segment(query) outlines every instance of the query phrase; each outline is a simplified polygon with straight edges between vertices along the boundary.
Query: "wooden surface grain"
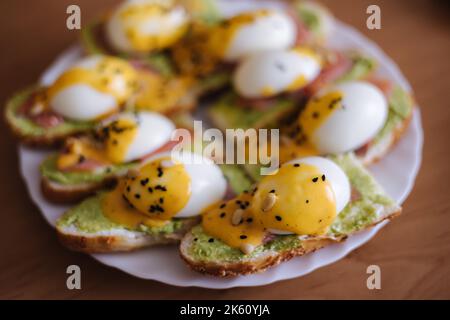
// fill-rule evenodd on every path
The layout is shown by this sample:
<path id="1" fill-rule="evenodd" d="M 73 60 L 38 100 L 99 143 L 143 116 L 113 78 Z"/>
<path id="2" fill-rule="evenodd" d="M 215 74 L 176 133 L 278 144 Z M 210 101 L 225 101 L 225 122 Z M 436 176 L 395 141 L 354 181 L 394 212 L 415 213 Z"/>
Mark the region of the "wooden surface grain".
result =
<path id="1" fill-rule="evenodd" d="M 445 1 L 340 0 L 336 1 L 322 1 L 342 20 L 354 26 L 379 44 L 398 64 L 413 86 L 417 100 L 421 106 L 426 139 L 422 167 L 413 191 L 404 205 L 404 214 L 386 227 L 371 241 L 335 264 L 320 269 L 305 277 L 281 282 L 260 288 L 241 288 L 218 291 L 195 288 L 178 288 L 151 281 L 140 280 L 98 263 L 89 257 L 67 251 L 59 245 L 52 230 L 45 222 L 29 199 L 18 170 L 16 146 L 2 122 L 0 129 L 1 148 L 0 167 L 1 230 L 0 235 L 0 298 L 13 299 L 35 298 L 50 299 L 82 298 L 125 299 L 181 299 L 185 298 L 230 299 L 259 299 L 358 298 L 369 299 L 450 298 L 450 154 L 449 150 L 450 130 L 450 107 L 449 102 L 450 80 L 450 31 L 449 8 Z M 16 90 L 34 82 L 56 55 L 75 41 L 79 34 L 65 28 L 65 10 L 68 5 L 75 3 L 81 6 L 83 23 L 87 22 L 118 1 L 108 0 L 97 1 L 79 0 L 2 0 L 0 4 L 0 38 L 2 42 L 0 53 L 0 99 L 1 103 Z M 382 11 L 382 30 L 370 31 L 365 27 L 366 9 L 369 4 L 378 4 Z M 82 290 L 69 291 L 66 287 L 66 267 L 72 264 L 80 265 L 82 270 Z M 380 265 L 382 272 L 382 290 L 369 291 L 366 287 L 366 267 L 371 264 Z"/>

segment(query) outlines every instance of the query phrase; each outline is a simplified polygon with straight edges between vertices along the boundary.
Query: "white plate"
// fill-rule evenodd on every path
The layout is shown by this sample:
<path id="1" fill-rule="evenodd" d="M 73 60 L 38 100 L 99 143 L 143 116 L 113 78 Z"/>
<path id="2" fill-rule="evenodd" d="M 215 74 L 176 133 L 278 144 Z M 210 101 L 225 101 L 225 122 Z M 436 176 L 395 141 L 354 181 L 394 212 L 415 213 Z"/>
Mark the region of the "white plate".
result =
<path id="1" fill-rule="evenodd" d="M 193 286 L 220 289 L 243 286 L 256 286 L 265 285 L 278 281 L 302 276 L 316 269 L 337 261 L 372 238 L 385 224 L 381 224 L 376 227 L 351 237 L 345 243 L 333 245 L 306 256 L 295 258 L 261 274 L 242 276 L 230 279 L 223 279 L 202 275 L 189 270 L 179 257 L 177 246 L 155 247 L 131 253 L 107 254 L 92 255 L 97 260 L 105 264 L 119 269 L 129 274 L 145 279 L 150 279 L 177 286 Z M 407 197 L 413 186 L 416 175 L 420 166 L 423 137 L 420 114 L 417 108 L 410 126 L 405 135 L 395 148 L 381 161 L 370 168 L 375 177 L 385 189 L 398 203 L 402 203 Z M 406 90 L 411 90 L 409 85 L 393 61 L 383 53 L 379 47 L 352 28 L 337 22 L 336 29 L 331 45 L 346 48 L 357 48 L 372 56 L 380 62 L 380 74 L 403 86 Z M 38 166 L 47 153 L 28 149 L 22 146 L 19 150 L 21 172 L 33 201 L 39 208 L 46 220 L 53 226 L 61 213 L 65 211 L 68 207 L 52 205 L 43 198 L 40 191 L 40 179 Z M 72 48 L 63 54 L 56 61 L 43 75 L 41 82 L 46 84 L 51 83 L 60 72 L 80 56 L 81 52 L 79 48 Z M 222 3 L 221 7 L 227 14 L 240 9 L 237 2 Z"/>

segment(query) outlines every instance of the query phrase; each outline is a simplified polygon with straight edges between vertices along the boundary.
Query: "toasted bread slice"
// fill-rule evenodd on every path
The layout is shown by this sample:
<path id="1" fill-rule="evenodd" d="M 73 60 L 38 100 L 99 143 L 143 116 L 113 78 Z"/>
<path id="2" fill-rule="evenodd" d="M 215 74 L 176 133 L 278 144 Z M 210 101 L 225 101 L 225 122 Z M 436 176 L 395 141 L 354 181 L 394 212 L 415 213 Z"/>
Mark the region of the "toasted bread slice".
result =
<path id="1" fill-rule="evenodd" d="M 345 209 L 339 214 L 326 235 L 318 237 L 314 236 L 280 235 L 274 236 L 274 239 L 258 247 L 251 253 L 246 255 L 239 250 L 228 246 L 218 239 L 214 239 L 204 232 L 201 226 L 196 226 L 184 237 L 180 245 L 180 255 L 193 270 L 217 276 L 230 276 L 243 275 L 263 271 L 267 268 L 278 264 L 291 258 L 312 252 L 330 244 L 343 241 L 350 235 L 369 228 L 385 220 L 393 218 L 401 212 L 401 208 L 397 205 L 386 195 L 354 155 L 348 154 L 331 158 L 347 173 L 353 189 L 352 199 Z"/>
<path id="2" fill-rule="evenodd" d="M 57 221 L 56 228 L 58 236 L 63 245 L 72 250 L 88 253 L 99 253 L 125 251 L 130 251 L 153 245 L 172 243 L 179 241 L 186 232 L 199 222 L 199 218 L 173 219 L 166 225 L 161 227 L 150 227 L 140 226 L 134 230 L 120 225 L 110 220 L 102 214 L 101 201 L 102 194 L 99 195 L 86 199 L 77 206 L 69 210 Z"/>
<path id="3" fill-rule="evenodd" d="M 35 93 L 41 89 L 37 86 L 33 86 L 17 93 L 7 102 L 5 109 L 5 119 L 13 134 L 18 138 L 21 143 L 34 147 L 53 147 L 61 145 L 66 138 L 83 132 L 90 131 L 95 125 L 91 122 L 86 122 L 64 121 L 63 123 L 47 128 L 41 126 L 30 119 L 21 115 L 19 111 L 23 104 Z"/>
<path id="4" fill-rule="evenodd" d="M 56 156 L 52 155 L 43 161 L 40 167 L 40 171 L 42 176 L 41 185 L 41 189 L 44 196 L 50 202 L 62 204 L 70 204 L 78 202 L 92 195 L 101 190 L 113 187 L 119 178 L 125 175 L 128 170 L 139 166 L 138 162 L 129 163 L 121 165 L 115 165 L 103 170 L 91 173 L 81 172 L 61 172 L 56 166 Z M 220 167 L 230 186 L 230 191 L 237 194 L 250 187 L 251 183 L 246 173 L 242 168 L 232 165 L 221 165 Z"/>

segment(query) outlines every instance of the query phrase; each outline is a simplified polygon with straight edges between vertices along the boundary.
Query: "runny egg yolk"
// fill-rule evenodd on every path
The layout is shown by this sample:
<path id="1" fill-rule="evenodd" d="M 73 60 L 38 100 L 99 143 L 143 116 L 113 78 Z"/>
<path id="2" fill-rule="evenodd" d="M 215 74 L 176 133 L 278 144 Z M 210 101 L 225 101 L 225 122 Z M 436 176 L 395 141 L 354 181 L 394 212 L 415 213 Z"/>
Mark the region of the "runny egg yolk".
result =
<path id="1" fill-rule="evenodd" d="M 130 6 L 121 12 L 120 17 L 125 27 L 125 34 L 131 45 L 136 51 L 142 52 L 146 52 L 154 50 L 160 50 L 169 47 L 180 39 L 186 32 L 188 28 L 188 24 L 185 22 L 177 26 L 173 26 L 171 20 L 168 18 L 163 17 L 168 14 L 167 12 L 173 9 L 170 2 L 166 5 L 160 2 L 161 3 L 143 3 Z M 160 32 L 149 34 L 143 33 L 141 30 L 142 25 L 152 20 L 157 21 Z"/>
<path id="2" fill-rule="evenodd" d="M 180 101 L 186 96 L 193 82 L 193 78 L 185 76 L 165 78 L 158 74 L 150 72 L 144 72 L 139 76 L 140 88 L 141 88 L 135 99 L 134 104 L 137 110 L 152 111 L 162 113 L 168 113 L 174 110 L 178 106 Z"/>
<path id="3" fill-rule="evenodd" d="M 189 200 L 191 193 L 191 179 L 183 164 L 174 162 L 168 157 L 164 157 L 148 163 L 141 168 L 136 176 L 126 178 L 125 188 L 123 192 L 123 197 L 134 207 L 141 212 L 152 218 L 166 220 L 171 219 L 185 207 Z"/>
<path id="4" fill-rule="evenodd" d="M 254 190 L 250 193 L 244 193 L 227 202 L 221 202 L 206 210 L 203 215 L 202 226 L 207 234 L 220 240 L 231 247 L 240 249 L 245 253 L 249 253 L 258 246 L 263 244 L 265 238 L 271 230 L 276 230 L 289 232 L 299 235 L 309 235 L 313 236 L 325 234 L 337 215 L 336 202 L 335 196 L 330 183 L 317 167 L 305 164 L 290 164 L 281 167 L 274 175 L 264 177 Z"/>
<path id="5" fill-rule="evenodd" d="M 61 91 L 71 86 L 81 84 L 89 86 L 104 94 L 108 94 L 114 97 L 118 107 L 122 104 L 126 102 L 137 89 L 137 73 L 133 67 L 127 62 L 117 58 L 111 57 L 103 57 L 93 69 L 76 66 L 67 70 L 48 88 L 47 93 L 49 100 Z"/>
<path id="6" fill-rule="evenodd" d="M 82 163 L 87 160 L 102 164 L 118 164 L 123 163 L 129 147 L 137 134 L 138 125 L 135 119 L 122 118 L 113 121 L 99 130 L 98 135 L 100 143 L 88 138 L 71 138 L 66 145 L 66 152 L 59 154 L 57 161 L 57 166 L 59 170 L 64 170 L 75 166 Z"/>
<path id="7" fill-rule="evenodd" d="M 124 199 L 122 195 L 125 188 L 126 180 L 121 179 L 115 189 L 103 195 L 101 201 L 102 211 L 105 217 L 118 224 L 130 228 L 135 229 L 142 225 L 150 227 L 158 227 L 163 226 L 169 221 L 165 220 L 151 218 L 147 215 L 142 213 L 131 206 L 129 202 Z"/>
<path id="8" fill-rule="evenodd" d="M 211 32 L 211 36 L 209 37 L 208 46 L 211 53 L 220 58 L 223 58 L 225 55 L 236 34 L 241 28 L 254 22 L 259 18 L 270 15 L 270 11 L 265 9 L 264 9 L 243 13 L 224 21 L 220 24 L 212 28 Z"/>
<path id="9" fill-rule="evenodd" d="M 280 163 L 283 163 L 295 158 L 317 155 L 320 153 L 315 146 L 311 139 L 314 133 L 331 115 L 335 111 L 343 108 L 341 102 L 344 95 L 338 91 L 332 91 L 318 98 L 312 98 L 307 104 L 305 108 L 299 117 L 293 133 L 295 135 L 294 139 L 286 139 L 281 141 L 280 150 Z"/>
<path id="10" fill-rule="evenodd" d="M 202 224 L 205 231 L 211 236 L 221 240 L 231 247 L 238 248 L 245 251 L 247 247 L 253 248 L 261 244 L 266 234 L 265 230 L 255 225 L 254 216 L 250 209 L 252 198 L 251 194 L 247 193 L 243 193 L 236 198 L 225 202 L 221 202 L 207 209 L 203 215 Z"/>

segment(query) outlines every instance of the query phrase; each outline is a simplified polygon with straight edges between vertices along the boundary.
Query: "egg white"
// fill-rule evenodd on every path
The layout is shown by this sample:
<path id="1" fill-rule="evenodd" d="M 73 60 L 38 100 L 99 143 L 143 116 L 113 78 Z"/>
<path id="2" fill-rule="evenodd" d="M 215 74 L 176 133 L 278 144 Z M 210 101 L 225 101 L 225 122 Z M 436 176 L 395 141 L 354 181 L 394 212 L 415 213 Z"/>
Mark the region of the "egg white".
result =
<path id="1" fill-rule="evenodd" d="M 319 97 L 331 91 L 338 91 L 342 92 L 343 96 L 341 103 L 344 107 L 335 110 L 313 134 L 310 140 L 321 154 L 334 154 L 341 153 L 356 149 L 368 142 L 381 130 L 387 120 L 388 110 L 388 104 L 386 99 L 380 89 L 370 83 L 361 81 L 352 81 L 329 88 L 319 93 Z"/>
<path id="2" fill-rule="evenodd" d="M 288 15 L 280 11 L 271 11 L 268 15 L 259 17 L 252 23 L 244 25 L 238 30 L 228 46 L 223 58 L 226 61 L 235 61 L 245 56 L 269 50 L 279 50 L 286 49 L 294 45 L 297 37 L 297 32 L 296 25 Z"/>
<path id="3" fill-rule="evenodd" d="M 272 51 L 259 54 L 245 58 L 238 67 L 234 75 L 233 80 L 234 87 L 241 96 L 249 98 L 255 98 L 264 97 L 264 88 L 270 88 L 274 96 L 284 91 L 300 76 L 304 76 L 306 81 L 305 85 L 311 82 L 320 73 L 321 67 L 319 60 L 307 55 L 291 50 L 286 51 Z"/>

